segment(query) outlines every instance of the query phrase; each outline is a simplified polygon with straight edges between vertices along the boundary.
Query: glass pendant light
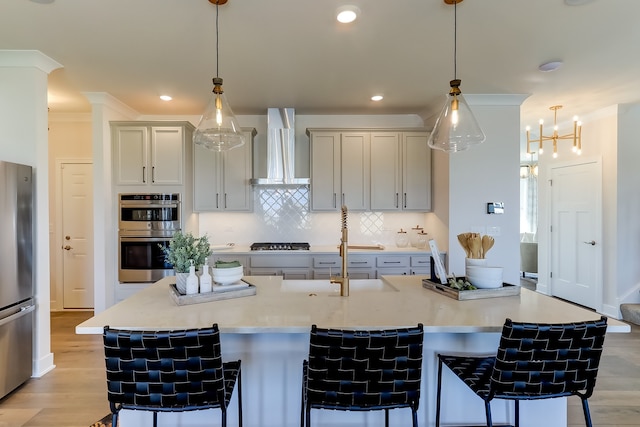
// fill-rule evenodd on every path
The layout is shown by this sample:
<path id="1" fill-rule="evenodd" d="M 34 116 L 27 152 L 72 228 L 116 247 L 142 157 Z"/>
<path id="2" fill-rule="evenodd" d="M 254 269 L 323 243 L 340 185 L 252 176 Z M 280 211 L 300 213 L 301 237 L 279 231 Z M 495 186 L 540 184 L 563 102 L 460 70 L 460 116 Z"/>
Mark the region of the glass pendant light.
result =
<path id="1" fill-rule="evenodd" d="M 194 143 L 202 146 L 213 151 L 226 151 L 243 145 L 245 141 L 241 128 L 227 100 L 222 87 L 223 79 L 219 77 L 213 77 L 213 84 L 214 86 L 211 98 L 194 133 L 193 138 Z M 219 61 L 218 57 L 219 53 L 218 20 L 218 10 L 219 4 L 225 4 L 228 0 L 208 0 L 212 3 L 216 4 L 216 76 L 219 76 Z"/>
<path id="2" fill-rule="evenodd" d="M 446 101 L 436 121 L 435 126 L 429 138 L 428 143 L 430 147 L 448 152 L 456 152 L 465 150 L 476 144 L 480 144 L 485 140 L 485 136 L 464 98 L 461 93 L 460 86 L 461 80 L 457 78 L 457 3 L 464 0 L 443 0 L 448 4 L 454 4 L 454 79 L 449 82 L 451 87 Z"/>

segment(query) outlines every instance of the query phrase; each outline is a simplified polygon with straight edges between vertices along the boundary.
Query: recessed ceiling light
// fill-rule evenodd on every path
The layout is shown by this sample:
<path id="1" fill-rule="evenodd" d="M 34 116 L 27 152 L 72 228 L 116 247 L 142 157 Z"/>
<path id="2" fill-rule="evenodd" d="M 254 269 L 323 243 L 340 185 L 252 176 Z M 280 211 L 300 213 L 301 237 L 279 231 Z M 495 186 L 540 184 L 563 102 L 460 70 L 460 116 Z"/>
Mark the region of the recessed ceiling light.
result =
<path id="1" fill-rule="evenodd" d="M 357 7 L 351 5 L 343 6 L 337 9 L 337 20 L 342 23 L 349 23 L 355 21 L 360 11 Z"/>
<path id="2" fill-rule="evenodd" d="M 160 98 L 161 100 L 166 101 L 171 101 L 172 99 L 172 97 L 168 95 L 161 95 Z"/>
<path id="3" fill-rule="evenodd" d="M 383 97 L 382 95 L 375 95 L 371 97 L 371 100 L 374 101 L 380 101 L 384 98 Z"/>
<path id="4" fill-rule="evenodd" d="M 542 64 L 538 67 L 539 71 L 546 72 L 556 71 L 558 69 L 563 65 L 563 61 L 551 61 Z"/>

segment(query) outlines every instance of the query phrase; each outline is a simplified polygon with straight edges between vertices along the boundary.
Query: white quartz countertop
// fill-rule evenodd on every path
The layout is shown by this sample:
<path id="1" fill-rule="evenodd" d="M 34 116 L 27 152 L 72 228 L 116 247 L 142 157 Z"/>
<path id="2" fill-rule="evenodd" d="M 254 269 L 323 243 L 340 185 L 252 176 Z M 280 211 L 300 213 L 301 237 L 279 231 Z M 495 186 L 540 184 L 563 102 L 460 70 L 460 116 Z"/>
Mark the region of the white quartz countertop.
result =
<path id="1" fill-rule="evenodd" d="M 289 292 L 282 289 L 282 276 L 248 276 L 243 279 L 256 286 L 256 295 L 190 305 L 177 306 L 170 296 L 170 284 L 175 282 L 175 277 L 168 277 L 100 313 L 77 326 L 76 334 L 101 334 L 105 325 L 119 329 L 161 330 L 205 327 L 217 322 L 222 333 L 254 334 L 259 333 L 307 333 L 313 323 L 321 327 L 363 329 L 407 327 L 422 323 L 426 333 L 434 332 L 453 333 L 499 332 L 506 318 L 518 321 L 553 323 L 599 319 L 599 314 L 572 304 L 523 288 L 518 296 L 458 301 L 422 287 L 422 280 L 427 276 L 382 276 L 397 290 L 389 292 L 351 292 L 350 297 L 340 297 L 338 293 Z M 609 318 L 609 332 L 630 332 L 629 324 Z"/>

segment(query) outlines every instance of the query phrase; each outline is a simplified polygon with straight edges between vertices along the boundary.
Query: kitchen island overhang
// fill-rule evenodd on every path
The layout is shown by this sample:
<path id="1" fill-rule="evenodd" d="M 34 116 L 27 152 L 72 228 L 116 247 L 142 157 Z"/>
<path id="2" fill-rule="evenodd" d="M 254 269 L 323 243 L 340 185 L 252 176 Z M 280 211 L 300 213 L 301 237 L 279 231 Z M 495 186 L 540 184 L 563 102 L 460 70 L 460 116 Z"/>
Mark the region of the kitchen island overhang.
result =
<path id="1" fill-rule="evenodd" d="M 341 297 L 337 294 L 283 291 L 281 276 L 249 276 L 244 279 L 256 286 L 258 292 L 254 296 L 183 306 L 176 305 L 169 296 L 171 278 L 166 278 L 77 326 L 75 331 L 80 334 L 101 334 L 105 325 L 115 328 L 159 330 L 204 327 L 218 322 L 222 335 L 222 348 L 225 359 L 241 358 L 243 362 L 243 402 L 245 427 L 298 426 L 302 361 L 307 356 L 309 331 L 312 324 L 327 328 L 372 329 L 407 327 L 423 323 L 425 334 L 423 380 L 419 416 L 421 426 L 433 426 L 435 410 L 436 353 L 441 352 L 495 352 L 504 320 L 544 323 L 560 323 L 596 319 L 601 316 L 596 312 L 522 288 L 519 296 L 461 301 L 457 301 L 423 288 L 420 281 L 426 276 L 383 276 L 396 292 L 352 292 L 349 297 Z M 482 422 L 484 415 L 482 403 L 452 376 L 444 378 L 446 390 L 443 418 L 447 423 Z M 524 403 L 521 408 L 523 426 L 566 426 L 566 398 Z M 314 411 L 315 425 L 360 425 L 377 424 L 378 413 L 345 413 L 338 411 Z M 497 401 L 493 406 L 495 421 L 512 421 L 512 405 Z M 174 425 L 185 425 L 208 417 L 196 414 L 175 415 Z M 122 425 L 144 425 L 145 419 L 140 413 L 123 414 Z M 610 318 L 607 333 L 631 331 L 629 325 Z M 410 411 L 392 411 L 391 423 L 410 423 Z M 236 412 L 232 406 L 229 412 L 231 426 Z"/>

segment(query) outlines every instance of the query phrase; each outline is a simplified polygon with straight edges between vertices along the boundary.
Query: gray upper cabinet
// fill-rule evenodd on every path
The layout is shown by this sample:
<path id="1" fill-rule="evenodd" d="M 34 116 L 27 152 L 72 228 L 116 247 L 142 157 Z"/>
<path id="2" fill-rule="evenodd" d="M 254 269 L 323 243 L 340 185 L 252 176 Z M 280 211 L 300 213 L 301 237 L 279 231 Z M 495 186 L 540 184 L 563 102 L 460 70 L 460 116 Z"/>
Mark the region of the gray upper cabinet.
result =
<path id="1" fill-rule="evenodd" d="M 420 131 L 407 131 L 405 132 L 378 132 L 372 133 L 371 140 L 371 211 L 383 210 L 431 211 L 431 150 L 428 146 L 428 133 Z"/>
<path id="2" fill-rule="evenodd" d="M 350 210 L 359 211 L 367 211 L 370 207 L 370 132 L 318 130 L 308 129 L 307 132 L 310 137 L 311 153 L 311 211 L 335 211 L 340 209 L 344 203 Z"/>
<path id="3" fill-rule="evenodd" d="M 112 122 L 111 126 L 114 158 L 114 183 L 118 186 L 160 186 L 183 185 L 185 178 L 185 144 L 187 137 L 191 142 L 191 135 L 193 128 L 189 123 L 175 124 L 162 124 L 158 122 Z"/>
<path id="4" fill-rule="evenodd" d="M 193 168 L 194 172 L 194 211 L 198 212 L 219 211 L 253 211 L 253 194 L 250 182 L 252 175 L 252 163 L 253 139 L 256 134 L 256 129 L 242 129 L 246 139 L 244 145 L 225 152 L 215 152 L 194 144 Z"/>
<path id="5" fill-rule="evenodd" d="M 338 211 L 343 203 L 352 211 L 420 211 L 425 212 L 431 210 L 431 150 L 428 146 L 428 132 L 420 130 L 398 129 L 382 129 L 378 131 L 338 129 L 307 129 L 311 145 L 311 211 Z"/>

